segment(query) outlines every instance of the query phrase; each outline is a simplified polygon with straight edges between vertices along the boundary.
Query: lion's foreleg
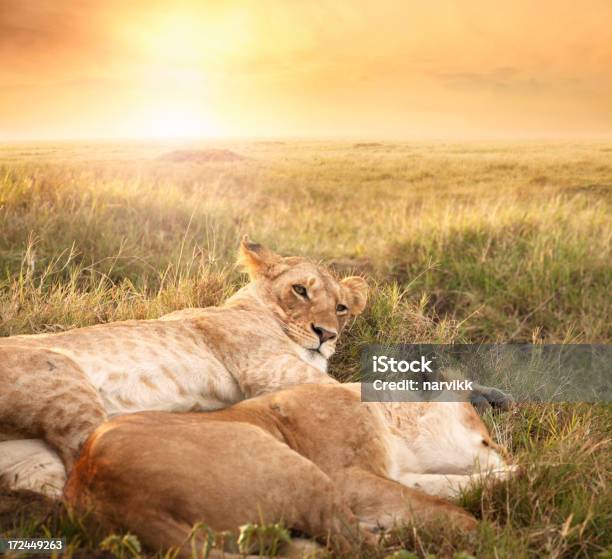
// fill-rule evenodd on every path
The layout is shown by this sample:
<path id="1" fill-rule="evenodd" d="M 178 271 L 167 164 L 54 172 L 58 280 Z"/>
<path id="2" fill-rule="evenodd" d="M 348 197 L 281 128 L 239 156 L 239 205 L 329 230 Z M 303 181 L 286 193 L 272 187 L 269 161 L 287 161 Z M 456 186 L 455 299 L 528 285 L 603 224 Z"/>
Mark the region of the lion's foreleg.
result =
<path id="1" fill-rule="evenodd" d="M 403 474 L 398 481 L 407 487 L 413 488 L 422 491 L 426 494 L 442 498 L 449 499 L 455 498 L 465 491 L 483 483 L 487 479 L 503 480 L 509 477 L 513 470 L 512 466 L 487 471 L 463 475 L 457 474 Z"/>
<path id="2" fill-rule="evenodd" d="M 0 483 L 9 490 L 27 490 L 43 494 L 53 498 L 60 498 L 66 479 L 66 471 L 64 465 L 55 451 L 48 446 L 42 439 L 24 439 L 0 442 Z"/>

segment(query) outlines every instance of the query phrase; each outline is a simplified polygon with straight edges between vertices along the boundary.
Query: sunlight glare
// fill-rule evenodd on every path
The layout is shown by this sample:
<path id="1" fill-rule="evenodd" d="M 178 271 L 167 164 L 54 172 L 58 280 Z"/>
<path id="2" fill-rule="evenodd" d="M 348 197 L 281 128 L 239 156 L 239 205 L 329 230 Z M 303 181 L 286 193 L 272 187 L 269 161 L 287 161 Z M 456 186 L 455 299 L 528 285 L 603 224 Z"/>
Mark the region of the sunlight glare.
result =
<path id="1" fill-rule="evenodd" d="M 122 125 L 125 136 L 133 138 L 168 139 L 195 138 L 206 138 L 221 135 L 214 119 L 195 104 L 176 99 L 171 103 L 166 98 L 163 102 L 153 103 L 132 112 Z"/>

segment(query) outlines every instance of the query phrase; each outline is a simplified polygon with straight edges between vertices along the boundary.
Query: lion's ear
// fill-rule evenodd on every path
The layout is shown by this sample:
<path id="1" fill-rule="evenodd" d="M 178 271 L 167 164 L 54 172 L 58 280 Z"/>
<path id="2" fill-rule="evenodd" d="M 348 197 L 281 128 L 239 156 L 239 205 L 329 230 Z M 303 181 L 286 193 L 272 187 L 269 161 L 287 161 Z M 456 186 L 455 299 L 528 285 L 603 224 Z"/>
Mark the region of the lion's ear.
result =
<path id="1" fill-rule="evenodd" d="M 343 279 L 340 283 L 347 293 L 349 304 L 349 312 L 353 315 L 359 315 L 364 309 L 367 301 L 368 289 L 368 284 L 362 277 L 356 276 L 352 276 Z"/>
<path id="2" fill-rule="evenodd" d="M 255 279 L 261 276 L 271 276 L 273 268 L 281 263 L 281 257 L 272 251 L 261 245 L 251 241 L 246 234 L 242 239 L 239 250 L 238 258 L 238 262 L 248 273 L 251 279 Z"/>

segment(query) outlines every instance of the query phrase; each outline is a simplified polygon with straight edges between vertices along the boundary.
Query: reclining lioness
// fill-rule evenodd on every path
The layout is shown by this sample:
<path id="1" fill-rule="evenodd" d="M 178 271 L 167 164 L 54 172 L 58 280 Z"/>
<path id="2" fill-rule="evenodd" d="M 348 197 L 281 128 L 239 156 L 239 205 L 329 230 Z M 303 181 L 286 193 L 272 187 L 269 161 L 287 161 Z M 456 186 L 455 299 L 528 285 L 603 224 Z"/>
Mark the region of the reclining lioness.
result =
<path id="1" fill-rule="evenodd" d="M 360 537 L 370 538 L 372 527 L 390 528 L 394 523 L 437 521 L 465 530 L 475 528 L 476 520 L 464 510 L 426 492 L 449 497 L 485 472 L 505 472 L 500 451 L 471 405 L 464 403 L 361 403 L 359 385 L 321 385 L 304 385 L 255 398 L 217 412 L 180 414 L 147 412 L 119 417 L 98 428 L 89 439 L 66 485 L 65 498 L 78 509 L 91 510 L 109 527 L 128 529 L 153 549 L 184 545 L 194 524 L 202 521 L 213 529 L 234 531 L 247 522 L 279 522 L 321 540 L 330 535 L 345 548 Z"/>
<path id="2" fill-rule="evenodd" d="M 66 470 L 70 470 L 84 440 L 109 416 L 146 410 L 191 411 L 223 408 L 241 400 L 301 383 L 335 383 L 326 373 L 327 360 L 334 352 L 338 336 L 350 318 L 361 313 L 366 303 L 367 284 L 360 276 L 337 280 L 326 270 L 305 258 L 280 256 L 244 237 L 240 249 L 240 260 L 250 274 L 251 282 L 220 307 L 179 311 L 156 320 L 125 321 L 72 330 L 63 333 L 0 338 L 0 442 L 0 467 L 0 478 L 11 487 L 31 489 L 53 495 L 61 494 Z"/>

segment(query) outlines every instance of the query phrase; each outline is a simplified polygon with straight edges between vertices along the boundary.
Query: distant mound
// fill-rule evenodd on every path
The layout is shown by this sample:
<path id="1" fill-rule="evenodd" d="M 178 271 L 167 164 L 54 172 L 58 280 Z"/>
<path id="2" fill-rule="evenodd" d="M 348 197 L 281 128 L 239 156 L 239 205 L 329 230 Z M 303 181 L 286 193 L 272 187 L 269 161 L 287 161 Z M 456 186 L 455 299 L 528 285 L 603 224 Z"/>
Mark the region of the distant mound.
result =
<path id="1" fill-rule="evenodd" d="M 355 148 L 368 148 L 377 147 L 381 147 L 385 144 L 383 144 L 379 142 L 363 142 L 359 143 L 356 143 L 352 146 Z"/>
<path id="2" fill-rule="evenodd" d="M 161 155 L 156 159 L 160 161 L 179 162 L 193 162 L 197 163 L 212 162 L 223 162 L 244 160 L 245 157 L 227 149 L 204 149 L 202 150 L 175 150 Z"/>

